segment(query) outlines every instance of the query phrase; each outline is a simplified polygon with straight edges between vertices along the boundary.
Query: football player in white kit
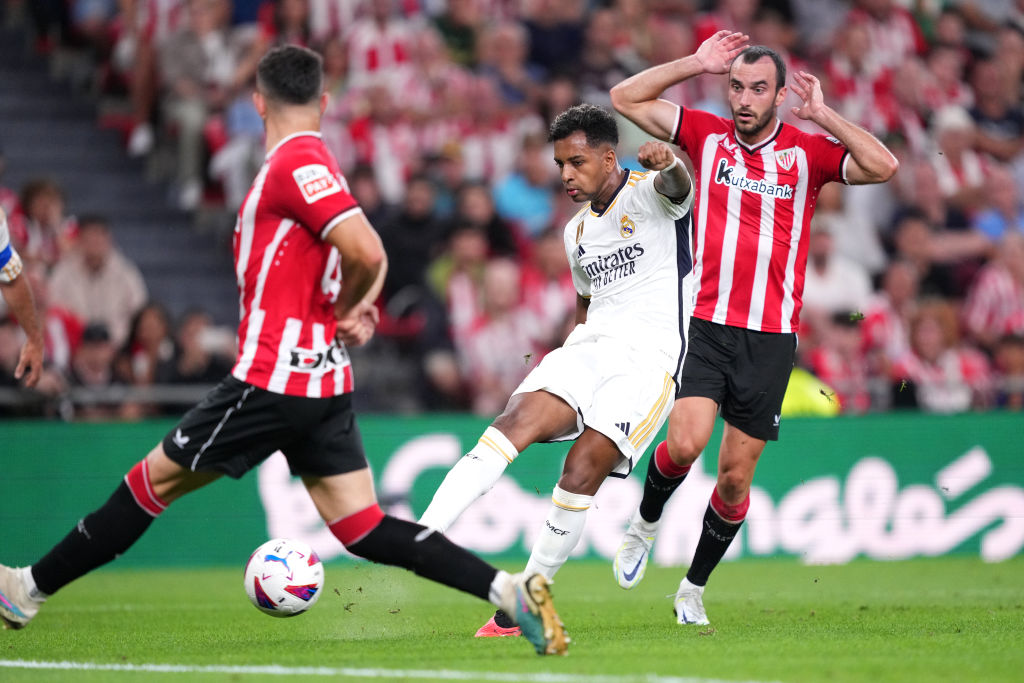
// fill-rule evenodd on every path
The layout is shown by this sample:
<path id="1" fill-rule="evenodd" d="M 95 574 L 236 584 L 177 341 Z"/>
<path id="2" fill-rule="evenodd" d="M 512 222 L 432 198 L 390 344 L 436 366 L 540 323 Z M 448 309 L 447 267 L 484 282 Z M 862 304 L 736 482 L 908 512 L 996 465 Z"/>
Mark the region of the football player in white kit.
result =
<path id="1" fill-rule="evenodd" d="M 647 171 L 622 169 L 616 154 L 618 135 L 614 117 L 601 107 L 584 104 L 565 110 L 552 124 L 548 135 L 567 195 L 576 203 L 586 204 L 565 226 L 564 243 L 577 293 L 576 327 L 562 346 L 548 354 L 513 393 L 503 413 L 487 428 L 476 445 L 450 470 L 419 523 L 444 532 L 474 500 L 488 491 L 518 454 L 533 442 L 573 441 L 552 497 L 552 504 L 526 567 L 551 579 L 577 544 L 594 495 L 607 476 L 625 477 L 652 442 L 672 409 L 684 346 L 689 304 L 689 210 L 692 203 L 692 182 L 685 168 L 665 143 L 651 142 L 643 144 L 637 158 Z M 518 630 L 499 610 L 476 636 L 518 635 Z"/>

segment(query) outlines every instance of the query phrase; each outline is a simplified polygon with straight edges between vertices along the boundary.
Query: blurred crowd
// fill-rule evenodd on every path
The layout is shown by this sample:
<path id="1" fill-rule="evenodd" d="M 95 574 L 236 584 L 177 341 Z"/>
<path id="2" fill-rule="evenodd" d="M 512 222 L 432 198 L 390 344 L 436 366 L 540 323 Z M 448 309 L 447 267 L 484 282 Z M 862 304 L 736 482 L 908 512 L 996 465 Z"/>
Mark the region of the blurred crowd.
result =
<path id="1" fill-rule="evenodd" d="M 6 0 L 30 19 L 40 60 L 71 50 L 87 59 L 95 96 L 125 102 L 122 127 L 127 155 L 165 158 L 176 205 L 187 211 L 235 211 L 264 156 L 261 124 L 250 100 L 256 61 L 269 46 L 285 42 L 304 44 L 322 52 L 330 97 L 322 135 L 341 163 L 352 192 L 383 239 L 392 263 L 382 301 L 382 324 L 358 371 L 369 410 L 468 410 L 492 416 L 542 354 L 559 344 L 572 324 L 576 298 L 567 268 L 560 229 L 577 208 L 562 194 L 545 131 L 554 114 L 579 101 L 609 106 L 609 87 L 648 66 L 688 54 L 718 29 L 738 30 L 782 53 L 790 68 L 810 71 L 821 79 L 827 103 L 886 142 L 902 163 L 893 182 L 875 186 L 825 186 L 820 196 L 810 238 L 798 370 L 815 381 L 792 383 L 815 395 L 806 411 L 861 413 L 902 407 L 948 413 L 1024 404 L 1024 0 Z M 147 295 L 143 278 L 113 245 L 103 216 L 70 218 L 59 187 L 42 179 L 0 196 L 44 309 L 54 381 L 151 383 L 210 381 L 230 366 L 231 336 L 198 311 L 175 324 Z M 664 98 L 728 116 L 724 77 L 703 76 L 670 89 Z M 644 135 L 623 120 L 620 157 L 630 167 Z M 15 327 L 0 334 L 0 364 L 9 365 Z M 162 409 L 144 405 L 105 407 L 124 418 Z M 792 94 L 778 111 L 788 125 L 813 126 L 791 115 Z"/>

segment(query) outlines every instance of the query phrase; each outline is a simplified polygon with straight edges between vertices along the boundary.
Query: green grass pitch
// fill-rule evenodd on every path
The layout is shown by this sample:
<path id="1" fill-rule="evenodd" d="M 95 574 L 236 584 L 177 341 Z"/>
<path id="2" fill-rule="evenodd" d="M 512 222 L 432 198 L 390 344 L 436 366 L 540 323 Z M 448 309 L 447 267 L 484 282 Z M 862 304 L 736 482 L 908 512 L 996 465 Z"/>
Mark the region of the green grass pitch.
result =
<path id="1" fill-rule="evenodd" d="M 984 682 L 1024 680 L 1024 557 L 990 565 L 973 558 L 957 557 L 886 563 L 859 561 L 843 566 L 804 566 L 793 560 L 748 560 L 720 565 L 704 596 L 711 627 L 678 626 L 672 617 L 670 598 L 684 570 L 651 567 L 643 583 L 629 593 L 616 586 L 608 563 L 570 561 L 558 575 L 554 588 L 556 603 L 573 640 L 568 657 L 538 657 L 522 638 L 475 639 L 470 636 L 490 615 L 489 605 L 396 569 L 342 562 L 326 566 L 327 584 L 319 604 L 306 614 L 289 620 L 266 617 L 249 604 L 241 585 L 242 569 L 152 571 L 104 569 L 71 585 L 50 601 L 26 630 L 0 632 L 0 681 L 161 681 L 280 681 L 289 680 L 386 681 L 392 680 L 521 681 L 532 683 L 705 683 L 710 681 L 795 682 Z M 24 668 L 26 662 L 43 662 L 70 668 Z"/>

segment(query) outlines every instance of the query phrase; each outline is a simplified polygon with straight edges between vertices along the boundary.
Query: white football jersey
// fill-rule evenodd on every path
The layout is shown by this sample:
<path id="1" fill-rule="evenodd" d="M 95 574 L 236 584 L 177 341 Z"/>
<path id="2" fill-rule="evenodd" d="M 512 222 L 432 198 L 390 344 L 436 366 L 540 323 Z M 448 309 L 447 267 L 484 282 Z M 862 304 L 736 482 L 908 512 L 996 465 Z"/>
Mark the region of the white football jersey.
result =
<path id="1" fill-rule="evenodd" d="M 599 214 L 588 204 L 565 226 L 564 243 L 577 293 L 590 299 L 585 326 L 587 335 L 604 335 L 620 339 L 639 352 L 658 354 L 658 361 L 677 381 L 682 358 L 686 328 L 691 310 L 690 279 L 692 264 L 689 211 L 693 201 L 693 192 L 682 203 L 675 203 L 654 188 L 657 171 L 628 171 L 607 208 Z"/>

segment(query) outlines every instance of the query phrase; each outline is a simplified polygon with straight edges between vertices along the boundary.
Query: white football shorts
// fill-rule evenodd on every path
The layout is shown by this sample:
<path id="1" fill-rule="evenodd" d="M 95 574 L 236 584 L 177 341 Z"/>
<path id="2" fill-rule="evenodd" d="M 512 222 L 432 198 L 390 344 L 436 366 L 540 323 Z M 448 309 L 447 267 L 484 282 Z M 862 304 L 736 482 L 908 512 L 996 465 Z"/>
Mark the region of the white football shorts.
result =
<path id="1" fill-rule="evenodd" d="M 670 373 L 646 355 L 617 339 L 591 332 L 582 325 L 576 328 L 563 345 L 547 354 L 514 391 L 512 395 L 543 390 L 560 397 L 577 411 L 577 427 L 551 441 L 575 440 L 587 426 L 605 435 L 617 445 L 622 455 L 610 476 L 625 477 L 644 454 L 670 414 L 675 396 L 675 383 Z"/>

